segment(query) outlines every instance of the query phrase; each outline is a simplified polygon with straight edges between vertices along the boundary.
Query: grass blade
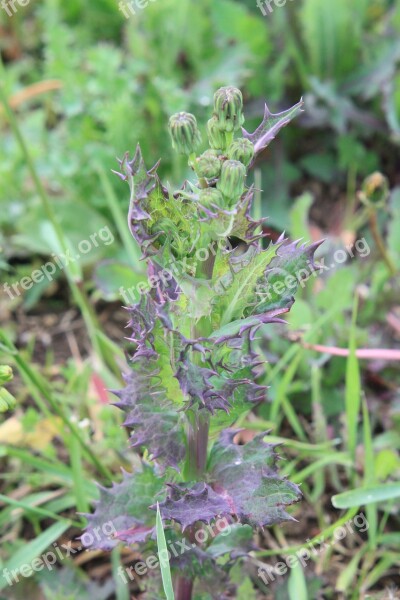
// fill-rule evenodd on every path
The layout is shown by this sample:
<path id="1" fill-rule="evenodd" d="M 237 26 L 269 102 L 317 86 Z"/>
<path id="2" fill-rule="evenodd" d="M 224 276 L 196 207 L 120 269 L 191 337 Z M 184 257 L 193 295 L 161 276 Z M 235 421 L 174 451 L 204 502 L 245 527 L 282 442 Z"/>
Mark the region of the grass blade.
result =
<path id="1" fill-rule="evenodd" d="M 16 551 L 10 559 L 5 565 L 0 576 L 0 590 L 10 585 L 5 576 L 5 569 L 12 571 L 24 567 L 26 572 L 26 566 L 30 567 L 30 565 L 34 559 L 39 557 L 70 527 L 70 523 L 58 522 L 49 527 L 33 540 L 23 545 L 20 549 Z"/>
<path id="2" fill-rule="evenodd" d="M 115 588 L 116 600 L 130 600 L 130 595 L 128 587 L 128 584 L 120 574 L 120 567 L 123 566 L 121 560 L 121 552 L 119 548 L 114 548 L 111 554 L 112 570 L 115 583 Z"/>
<path id="3" fill-rule="evenodd" d="M 362 406 L 363 414 L 364 451 L 364 486 L 367 487 L 372 486 L 376 483 L 372 433 L 367 404 L 364 397 Z M 372 550 L 376 550 L 376 542 L 378 526 L 378 513 L 376 504 L 373 503 L 366 506 L 366 514 L 369 525 L 368 532 L 369 543 Z"/>
<path id="4" fill-rule="evenodd" d="M 359 488 L 336 495 L 332 497 L 332 503 L 335 508 L 344 509 L 366 505 L 377 502 L 381 502 L 400 498 L 400 483 L 388 483 L 379 485 Z"/>
<path id="5" fill-rule="evenodd" d="M 345 397 L 347 432 L 347 440 L 350 456 L 355 460 L 357 440 L 358 418 L 360 409 L 361 389 L 359 364 L 356 354 L 356 323 L 358 308 L 358 301 L 356 296 L 354 301 L 349 343 L 349 354 L 346 367 L 346 392 Z"/>
<path id="6" fill-rule="evenodd" d="M 161 572 L 164 591 L 166 596 L 167 600 L 175 600 L 172 582 L 171 572 L 170 568 L 169 561 L 161 560 L 161 557 L 168 556 L 168 552 L 167 547 L 163 525 L 158 502 L 157 505 L 157 512 L 156 523 L 157 541 L 158 553 L 160 561 L 160 566 Z"/>
<path id="7" fill-rule="evenodd" d="M 303 569 L 300 563 L 296 562 L 292 569 L 289 577 L 288 586 L 288 594 L 290 600 L 308 600 L 309 597 L 308 594 L 306 581 Z"/>

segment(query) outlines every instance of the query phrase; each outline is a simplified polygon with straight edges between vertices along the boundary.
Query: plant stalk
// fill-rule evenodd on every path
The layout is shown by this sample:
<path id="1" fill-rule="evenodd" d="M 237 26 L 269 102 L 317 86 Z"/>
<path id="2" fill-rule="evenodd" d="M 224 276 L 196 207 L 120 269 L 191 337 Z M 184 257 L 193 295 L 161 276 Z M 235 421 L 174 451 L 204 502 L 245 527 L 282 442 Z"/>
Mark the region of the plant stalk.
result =
<path id="1" fill-rule="evenodd" d="M 210 415 L 205 410 L 196 412 L 194 411 L 188 411 L 188 421 L 187 444 L 186 477 L 189 481 L 201 481 L 204 477 L 204 473 L 206 469 Z M 193 585 L 194 581 L 182 577 L 178 577 L 175 586 L 175 596 L 176 600 L 192 600 Z M 194 527 L 189 529 L 189 539 L 194 532 Z M 192 542 L 195 540 L 188 540 Z"/>
<path id="2" fill-rule="evenodd" d="M 188 445 L 187 468 L 189 479 L 195 481 L 202 480 L 206 466 L 209 428 L 209 413 L 205 414 L 205 411 L 200 411 L 196 413 L 192 411 L 188 415 Z"/>
<path id="3" fill-rule="evenodd" d="M 394 264 L 387 250 L 379 229 L 379 228 L 376 210 L 372 208 L 369 212 L 369 223 L 372 236 L 379 251 L 389 271 L 391 276 L 395 276 L 397 272 L 396 266 Z"/>
<path id="4" fill-rule="evenodd" d="M 192 596 L 193 588 L 193 581 L 186 579 L 180 576 L 177 580 L 175 595 L 175 600 L 191 600 Z"/>

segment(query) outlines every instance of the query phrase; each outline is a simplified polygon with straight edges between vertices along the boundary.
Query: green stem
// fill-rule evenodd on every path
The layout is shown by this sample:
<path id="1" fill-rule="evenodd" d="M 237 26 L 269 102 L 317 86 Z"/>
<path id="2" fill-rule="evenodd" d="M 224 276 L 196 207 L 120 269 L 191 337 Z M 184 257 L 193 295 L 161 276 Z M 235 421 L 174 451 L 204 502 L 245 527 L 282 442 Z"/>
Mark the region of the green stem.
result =
<path id="1" fill-rule="evenodd" d="M 374 239 L 376 245 L 391 275 L 395 277 L 397 270 L 385 246 L 383 239 L 379 230 L 378 222 L 376 210 L 372 206 L 369 212 L 369 222 L 371 233 Z"/>

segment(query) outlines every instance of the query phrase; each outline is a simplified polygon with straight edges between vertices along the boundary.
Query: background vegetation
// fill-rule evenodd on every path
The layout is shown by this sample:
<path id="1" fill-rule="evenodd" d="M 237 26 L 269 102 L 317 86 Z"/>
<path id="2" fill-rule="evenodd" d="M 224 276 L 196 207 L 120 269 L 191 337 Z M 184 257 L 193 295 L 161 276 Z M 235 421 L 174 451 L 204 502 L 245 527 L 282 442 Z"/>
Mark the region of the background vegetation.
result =
<path id="1" fill-rule="evenodd" d="M 400 316 L 398 267 L 400 259 L 400 5 L 391 0 L 293 0 L 264 17 L 252 0 L 156 0 L 127 20 L 114 0 L 83 1 L 33 0 L 10 17 L 0 8 L 0 135 L 0 362 L 13 368 L 15 378 L 4 386 L 16 398 L 16 407 L 0 416 L 0 596 L 7 598 L 138 598 L 137 581 L 128 587 L 116 574 L 119 566 L 140 559 L 133 547 L 108 555 L 96 552 L 76 552 L 49 571 L 43 570 L 9 588 L 1 569 L 15 569 L 41 555 L 57 541 L 78 547 L 83 518 L 98 495 L 94 480 L 107 485 L 122 463 L 129 469 L 136 462 L 107 389 L 118 387 L 129 346 L 123 339 L 127 316 L 119 288 L 135 286 L 144 279 L 144 267 L 126 229 L 127 187 L 110 172 L 120 157 L 140 141 L 147 165 L 162 159 L 160 173 L 174 185 L 190 174 L 184 161 L 171 152 L 167 129 L 168 115 L 181 109 L 196 112 L 203 132 L 215 88 L 231 84 L 244 89 L 248 131 L 261 119 L 265 98 L 274 113 L 287 108 L 304 96 L 306 113 L 280 135 L 258 162 L 254 181 L 260 190 L 257 212 L 270 217 L 265 227 L 274 240 L 283 230 L 293 239 L 326 239 L 320 255 L 331 268 L 307 284 L 284 327 L 270 326 L 259 340 L 266 356 L 270 403 L 259 408 L 242 423 L 247 435 L 267 429 L 284 442 L 282 467 L 292 481 L 301 483 L 305 498 L 293 513 L 299 521 L 259 533 L 257 541 L 263 549 L 237 571 L 238 598 L 399 598 L 400 535 L 399 530 L 400 417 L 399 380 Z M 370 525 L 366 533 L 351 535 L 319 552 L 305 569 L 295 569 L 266 588 L 256 574 L 261 562 L 273 564 L 315 535 L 331 541 L 335 527 L 359 512 L 365 512 Z M 98 246 L 54 275 L 11 297 L 2 284 L 19 282 L 60 253 L 75 252 L 80 242 L 107 226 L 116 240 Z M 378 170 L 388 178 L 391 195 L 371 213 L 359 200 L 363 179 Z M 367 257 L 355 252 L 339 262 L 335 253 L 362 238 L 371 250 Z M 336 495 L 367 486 L 377 495 L 359 492 L 354 499 Z"/>

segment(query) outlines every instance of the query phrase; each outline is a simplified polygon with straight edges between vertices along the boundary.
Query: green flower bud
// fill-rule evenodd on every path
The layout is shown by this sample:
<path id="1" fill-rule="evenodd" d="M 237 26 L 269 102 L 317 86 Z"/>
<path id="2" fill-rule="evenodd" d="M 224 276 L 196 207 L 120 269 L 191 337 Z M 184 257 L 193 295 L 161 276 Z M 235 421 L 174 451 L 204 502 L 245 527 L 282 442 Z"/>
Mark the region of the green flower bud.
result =
<path id="1" fill-rule="evenodd" d="M 169 124 L 169 129 L 172 140 L 172 146 L 178 153 L 188 155 L 193 154 L 201 142 L 201 136 L 198 128 L 196 119 L 194 115 L 184 112 L 180 112 L 170 117 Z"/>
<path id="2" fill-rule="evenodd" d="M 218 177 L 220 173 L 221 169 L 221 162 L 218 156 L 217 151 L 213 150 L 208 150 L 201 155 L 196 161 L 196 172 L 199 177 L 210 179 Z"/>
<path id="3" fill-rule="evenodd" d="M 208 121 L 207 125 L 207 129 L 208 137 L 211 148 L 218 150 L 225 150 L 226 146 L 226 140 L 225 133 L 219 129 L 218 118 L 215 116 Z"/>
<path id="4" fill-rule="evenodd" d="M 222 206 L 223 204 L 223 197 L 221 192 L 215 188 L 210 187 L 201 190 L 199 194 L 199 203 L 205 207 L 208 207 L 213 204 L 213 205 Z"/>
<path id="5" fill-rule="evenodd" d="M 246 168 L 241 162 L 233 160 L 228 160 L 223 163 L 220 178 L 217 184 L 217 188 L 221 191 L 223 195 L 231 201 L 230 204 L 232 204 L 240 198 L 244 190 L 244 185 L 246 174 Z"/>
<path id="6" fill-rule="evenodd" d="M 10 382 L 13 378 L 13 374 L 12 370 L 10 366 L 0 365 L 0 384 L 2 384 Z"/>
<path id="7" fill-rule="evenodd" d="M 246 138 L 239 138 L 241 139 L 234 140 L 229 147 L 227 153 L 228 158 L 232 160 L 238 161 L 242 163 L 247 167 L 249 166 L 253 159 L 255 154 L 254 147 L 251 141 Z"/>
<path id="8" fill-rule="evenodd" d="M 6 411 L 14 409 L 16 405 L 16 401 L 14 397 L 4 388 L 0 388 L 0 413 L 6 412 Z"/>
<path id="9" fill-rule="evenodd" d="M 376 172 L 365 179 L 360 196 L 364 204 L 379 207 L 383 206 L 389 197 L 389 184 L 387 178 L 379 172 Z"/>
<path id="10" fill-rule="evenodd" d="M 243 100 L 241 91 L 234 87 L 225 87 L 218 89 L 214 96 L 214 113 L 218 120 L 219 130 L 227 132 L 238 131 L 244 122 L 244 117 L 242 113 L 243 107 Z"/>

